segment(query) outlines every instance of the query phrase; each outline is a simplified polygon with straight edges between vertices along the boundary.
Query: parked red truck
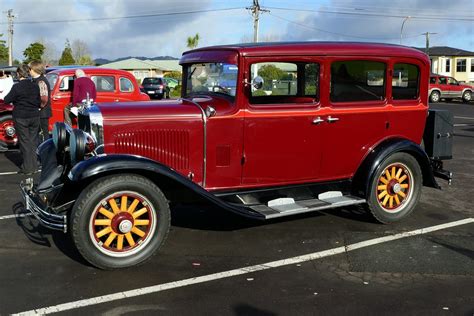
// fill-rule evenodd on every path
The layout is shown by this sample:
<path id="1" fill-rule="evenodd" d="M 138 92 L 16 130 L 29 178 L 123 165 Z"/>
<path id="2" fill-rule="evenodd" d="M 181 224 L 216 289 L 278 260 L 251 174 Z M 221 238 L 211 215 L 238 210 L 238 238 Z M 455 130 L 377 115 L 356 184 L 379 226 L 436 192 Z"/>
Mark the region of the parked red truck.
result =
<path id="1" fill-rule="evenodd" d="M 435 176 L 450 180 L 451 174 L 443 169 L 442 159 L 451 159 L 451 140 L 449 114 L 428 110 L 429 59 L 423 52 L 406 47 L 380 44 L 304 42 L 295 43 L 233 45 L 202 48 L 185 52 L 179 62 L 183 67 L 182 99 L 142 103 L 100 103 L 85 107 L 78 118 L 83 129 L 73 129 L 61 122 L 55 125 L 52 139 L 42 144 L 39 150 L 42 167 L 41 179 L 37 182 L 27 181 L 21 185 L 27 208 L 48 228 L 70 232 L 76 248 L 93 265 L 106 269 L 129 267 L 149 259 L 165 241 L 170 225 L 169 200 L 179 199 L 189 190 L 223 209 L 251 218 L 265 220 L 312 211 L 362 204 L 382 223 L 395 222 L 409 215 L 416 207 L 423 185 L 439 189 Z M 230 77 L 228 68 L 236 69 Z M 426 148 L 420 147 L 423 137 Z"/>
<path id="2" fill-rule="evenodd" d="M 97 102 L 115 102 L 138 101 L 143 101 L 150 100 L 148 96 L 141 92 L 135 78 L 128 72 L 121 70 L 110 69 L 95 67 L 84 67 L 83 69 L 87 76 L 91 78 L 96 85 L 97 91 Z M 74 82 L 75 68 L 61 68 L 56 70 L 48 72 L 46 76 L 50 84 L 51 92 L 51 104 L 53 116 L 50 120 L 50 129 L 55 122 L 63 122 L 63 111 L 66 106 L 72 102 L 72 93 Z M 13 123 L 12 114 L 13 105 L 5 104 L 0 99 L 0 143 L 5 146 L 15 146 L 18 140 Z"/>

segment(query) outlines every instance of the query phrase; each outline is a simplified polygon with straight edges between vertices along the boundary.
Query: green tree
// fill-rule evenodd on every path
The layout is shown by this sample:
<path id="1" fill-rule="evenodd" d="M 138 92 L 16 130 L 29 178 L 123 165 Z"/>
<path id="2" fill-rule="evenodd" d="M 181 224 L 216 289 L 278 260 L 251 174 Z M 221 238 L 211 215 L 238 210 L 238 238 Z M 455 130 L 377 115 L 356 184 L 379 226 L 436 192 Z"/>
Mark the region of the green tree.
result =
<path id="1" fill-rule="evenodd" d="M 274 65 L 268 64 L 267 64 L 258 69 L 258 75 L 262 77 L 264 81 L 265 88 L 270 89 L 271 89 L 271 84 L 273 80 L 282 80 L 285 76 L 285 72 L 279 68 Z"/>
<path id="2" fill-rule="evenodd" d="M 193 37 L 188 37 L 187 40 L 187 47 L 191 49 L 197 48 L 200 37 L 199 39 L 199 33 L 195 33 L 197 34 Z"/>
<path id="3" fill-rule="evenodd" d="M 42 57 L 45 50 L 45 46 L 39 42 L 35 42 L 31 44 L 23 51 L 24 58 L 25 56 L 24 63 L 28 63 L 33 60 L 42 60 Z"/>
<path id="4" fill-rule="evenodd" d="M 77 64 L 82 65 L 87 65 L 89 66 L 94 65 L 94 61 L 92 59 L 90 55 L 83 55 L 77 60 Z"/>
<path id="5" fill-rule="evenodd" d="M 8 62 L 9 55 L 8 54 L 8 47 L 4 44 L 6 44 L 6 41 L 0 39 L 0 58 L 0 62 Z M 4 35 L 2 34 L 0 34 L 0 38 Z"/>
<path id="6" fill-rule="evenodd" d="M 61 65 L 72 65 L 76 63 L 72 55 L 72 51 L 71 46 L 69 42 L 69 40 L 66 40 L 65 48 L 64 49 L 59 60 L 58 64 Z"/>
<path id="7" fill-rule="evenodd" d="M 165 77 L 172 78 L 180 81 L 182 78 L 182 73 L 178 71 L 170 71 L 165 74 Z"/>

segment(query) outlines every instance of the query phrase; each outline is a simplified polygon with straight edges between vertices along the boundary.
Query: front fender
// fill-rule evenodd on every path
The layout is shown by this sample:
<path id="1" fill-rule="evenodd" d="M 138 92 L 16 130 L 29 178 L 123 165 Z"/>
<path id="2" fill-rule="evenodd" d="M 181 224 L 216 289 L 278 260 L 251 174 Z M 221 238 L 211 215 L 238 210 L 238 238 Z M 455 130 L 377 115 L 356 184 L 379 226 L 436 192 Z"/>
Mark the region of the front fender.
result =
<path id="1" fill-rule="evenodd" d="M 90 158 L 75 165 L 70 171 L 68 175 L 69 180 L 73 183 L 79 184 L 81 186 L 96 178 L 117 173 L 137 173 L 149 178 L 153 181 L 157 177 L 164 177 L 192 191 L 217 206 L 244 216 L 254 218 L 258 218 L 258 213 L 253 214 L 241 207 L 232 205 L 222 200 L 189 179 L 170 168 L 153 160 L 141 156 L 122 154 L 114 154 L 110 155 L 103 155 Z M 159 180 L 154 182 L 160 186 Z"/>
<path id="2" fill-rule="evenodd" d="M 431 163 L 429 158 L 423 149 L 417 144 L 409 140 L 397 138 L 395 139 L 387 139 L 374 148 L 366 157 L 358 169 L 353 179 L 354 188 L 355 194 L 365 197 L 369 190 L 369 186 L 383 161 L 392 154 L 398 152 L 405 152 L 412 155 L 419 163 L 423 176 L 423 185 L 429 187 L 440 189 L 440 187 L 436 181 L 431 167 Z"/>

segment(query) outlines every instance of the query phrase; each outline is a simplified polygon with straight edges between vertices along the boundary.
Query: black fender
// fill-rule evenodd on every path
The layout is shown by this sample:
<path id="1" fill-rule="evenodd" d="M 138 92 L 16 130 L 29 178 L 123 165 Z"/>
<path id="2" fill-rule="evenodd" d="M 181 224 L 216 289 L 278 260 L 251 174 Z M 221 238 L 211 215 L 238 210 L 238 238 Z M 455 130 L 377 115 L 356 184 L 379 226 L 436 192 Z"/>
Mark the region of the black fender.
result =
<path id="1" fill-rule="evenodd" d="M 150 159 L 141 156 L 122 154 L 112 154 L 110 155 L 101 155 L 90 158 L 75 165 L 71 170 L 68 175 L 69 180 L 73 183 L 82 185 L 98 178 L 109 175 L 119 173 L 134 173 L 143 175 L 156 183 L 159 188 L 161 184 L 156 179 L 158 175 L 159 179 L 164 177 L 180 185 L 185 187 L 203 198 L 219 207 L 250 218 L 260 219 L 261 215 L 239 206 L 227 203 L 191 180 L 165 165 Z"/>
<path id="2" fill-rule="evenodd" d="M 400 138 L 392 138 L 382 142 L 370 151 L 359 167 L 353 179 L 354 194 L 362 197 L 366 197 L 369 190 L 369 186 L 384 160 L 394 153 L 403 152 L 410 154 L 417 160 L 421 169 L 423 176 L 423 185 L 429 187 L 440 189 L 440 187 L 436 181 L 431 166 L 431 161 L 423 149 L 417 144 L 409 140 Z"/>

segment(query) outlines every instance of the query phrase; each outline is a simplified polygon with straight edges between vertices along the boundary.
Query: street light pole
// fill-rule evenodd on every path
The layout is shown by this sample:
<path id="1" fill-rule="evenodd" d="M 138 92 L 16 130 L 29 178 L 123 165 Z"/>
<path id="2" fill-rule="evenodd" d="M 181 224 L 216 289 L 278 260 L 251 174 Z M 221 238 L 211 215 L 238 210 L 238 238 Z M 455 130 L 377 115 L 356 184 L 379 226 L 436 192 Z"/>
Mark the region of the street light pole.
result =
<path id="1" fill-rule="evenodd" d="M 410 16 L 406 16 L 403 21 L 401 26 L 400 33 L 400 45 L 402 44 L 402 40 L 403 30 L 405 23 L 412 17 Z"/>

